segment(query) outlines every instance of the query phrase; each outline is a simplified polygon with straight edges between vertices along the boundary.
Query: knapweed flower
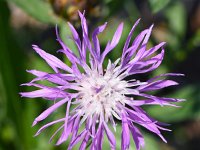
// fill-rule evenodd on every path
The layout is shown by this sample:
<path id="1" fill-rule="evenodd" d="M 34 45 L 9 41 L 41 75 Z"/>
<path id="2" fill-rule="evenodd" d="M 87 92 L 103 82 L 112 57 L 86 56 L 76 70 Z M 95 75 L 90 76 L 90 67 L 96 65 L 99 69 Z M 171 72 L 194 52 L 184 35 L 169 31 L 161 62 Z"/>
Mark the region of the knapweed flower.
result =
<path id="1" fill-rule="evenodd" d="M 148 49 L 147 45 L 153 26 L 143 31 L 131 42 L 132 35 L 139 22 L 139 20 L 134 24 L 128 36 L 123 48 L 121 57 L 114 62 L 108 61 L 106 68 L 102 68 L 106 55 L 115 48 L 119 41 L 123 30 L 123 22 L 118 26 L 111 41 L 108 42 L 104 50 L 102 50 L 99 43 L 98 36 L 105 29 L 107 22 L 93 31 L 90 41 L 86 20 L 83 13 L 78 12 L 81 20 L 82 34 L 81 38 L 73 26 L 69 23 L 73 39 L 77 47 L 79 54 L 77 55 L 63 42 L 59 36 L 58 31 L 56 32 L 58 41 L 63 48 L 58 51 L 65 54 L 71 63 L 70 67 L 56 57 L 46 52 L 33 44 L 33 49 L 42 57 L 56 73 L 48 73 L 36 70 L 29 70 L 28 72 L 36 76 L 32 81 L 22 85 L 30 86 L 34 86 L 40 89 L 30 92 L 19 93 L 24 97 L 34 98 L 39 97 L 52 101 L 52 106 L 47 109 L 43 112 L 34 120 L 33 125 L 35 125 L 46 118 L 61 106 L 66 104 L 66 115 L 59 119 L 49 123 L 41 127 L 36 134 L 37 135 L 46 128 L 58 123 L 62 124 L 58 130 L 52 135 L 51 140 L 60 130 L 61 134 L 56 144 L 56 146 L 70 139 L 68 149 L 71 150 L 76 144 L 80 142 L 80 150 L 84 150 L 89 145 L 91 150 L 101 150 L 105 134 L 112 150 L 116 150 L 116 141 L 114 133 L 116 129 L 116 121 L 122 123 L 121 140 L 121 149 L 125 150 L 129 149 L 131 134 L 137 150 L 144 146 L 144 140 L 142 134 L 135 125 L 140 125 L 159 136 L 162 140 L 166 142 L 160 130 L 169 130 L 163 127 L 165 124 L 157 121 L 149 116 L 142 108 L 143 105 L 163 105 L 176 106 L 173 102 L 178 102 L 182 99 L 160 97 L 149 94 L 149 92 L 165 88 L 179 83 L 164 78 L 168 76 L 181 76 L 182 74 L 169 73 L 160 75 L 145 81 L 141 81 L 134 79 L 134 75 L 150 72 L 157 68 L 161 64 L 164 54 L 164 47 L 165 41 L 153 47 Z M 51 87 L 37 83 L 37 82 L 43 80 L 53 83 Z"/>

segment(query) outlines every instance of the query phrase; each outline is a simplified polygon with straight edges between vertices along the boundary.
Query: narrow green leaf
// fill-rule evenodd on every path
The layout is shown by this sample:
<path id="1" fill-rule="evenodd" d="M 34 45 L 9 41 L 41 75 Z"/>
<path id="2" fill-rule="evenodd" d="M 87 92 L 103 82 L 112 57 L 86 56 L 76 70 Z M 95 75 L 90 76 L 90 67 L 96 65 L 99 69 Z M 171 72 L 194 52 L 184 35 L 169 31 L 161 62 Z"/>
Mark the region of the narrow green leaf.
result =
<path id="1" fill-rule="evenodd" d="M 22 68 L 25 70 L 23 67 L 24 61 L 23 53 L 22 52 L 12 36 L 11 29 L 9 25 L 9 15 L 10 13 L 6 2 L 2 1 L 0 1 L 0 10 L 4 13 L 0 13 L 0 34 L 1 32 L 0 41 L 0 69 L 3 87 L 4 87 L 5 98 L 4 108 L 6 109 L 6 113 L 5 118 L 6 119 L 12 122 L 13 128 L 16 129 L 16 133 L 17 137 L 15 137 L 13 143 L 14 143 L 16 148 L 21 149 L 27 149 L 26 144 L 26 140 L 23 135 L 23 127 L 21 114 L 23 109 L 23 106 L 20 101 L 18 91 L 19 93 L 19 86 L 22 78 L 24 77 L 23 72 L 21 72 Z M 24 145 L 20 145 L 22 141 L 24 142 Z"/>
<path id="2" fill-rule="evenodd" d="M 161 10 L 165 7 L 167 6 L 167 4 L 171 1 L 169 0 L 149 0 L 149 3 L 153 13 L 156 13 Z"/>
<path id="3" fill-rule="evenodd" d="M 169 25 L 173 33 L 177 34 L 180 38 L 181 37 L 185 34 L 186 24 L 186 18 L 187 20 L 185 9 L 183 5 L 184 4 L 180 2 L 177 2 L 173 3 L 173 5 L 170 5 L 170 7 L 166 9 L 166 10 L 165 14 L 169 22 Z"/>
<path id="4" fill-rule="evenodd" d="M 51 23 L 56 24 L 58 21 L 58 16 L 57 18 L 53 11 L 50 5 L 51 4 L 46 1 L 38 0 L 9 0 L 9 1 L 14 3 L 28 14 L 34 18 L 42 22 L 47 23 Z"/>

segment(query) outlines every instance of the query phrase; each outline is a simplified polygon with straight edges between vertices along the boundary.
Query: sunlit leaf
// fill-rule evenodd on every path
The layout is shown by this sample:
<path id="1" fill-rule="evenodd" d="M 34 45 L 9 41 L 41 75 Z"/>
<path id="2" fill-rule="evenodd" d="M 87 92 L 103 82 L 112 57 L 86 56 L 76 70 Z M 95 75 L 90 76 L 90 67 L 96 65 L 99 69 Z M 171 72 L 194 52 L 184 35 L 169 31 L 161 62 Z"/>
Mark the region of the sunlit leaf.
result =
<path id="1" fill-rule="evenodd" d="M 51 9 L 50 3 L 46 2 L 48 1 L 38 0 L 9 0 L 9 1 L 14 3 L 28 14 L 32 17 L 42 22 L 47 23 L 52 23 L 54 24 L 58 22 L 58 19 L 53 12 L 52 7 Z"/>
<path id="2" fill-rule="evenodd" d="M 174 4 L 172 5 L 166 9 L 166 13 L 165 14 L 169 22 L 169 25 L 173 32 L 174 33 L 181 37 L 182 36 L 185 34 L 186 24 L 186 18 L 187 20 L 185 9 L 182 3 L 180 2 L 174 2 L 176 3 L 172 3 Z"/>
<path id="3" fill-rule="evenodd" d="M 149 0 L 150 6 L 152 10 L 153 13 L 156 13 L 161 10 L 165 7 L 167 6 L 167 4 L 171 1 L 169 0 Z"/>

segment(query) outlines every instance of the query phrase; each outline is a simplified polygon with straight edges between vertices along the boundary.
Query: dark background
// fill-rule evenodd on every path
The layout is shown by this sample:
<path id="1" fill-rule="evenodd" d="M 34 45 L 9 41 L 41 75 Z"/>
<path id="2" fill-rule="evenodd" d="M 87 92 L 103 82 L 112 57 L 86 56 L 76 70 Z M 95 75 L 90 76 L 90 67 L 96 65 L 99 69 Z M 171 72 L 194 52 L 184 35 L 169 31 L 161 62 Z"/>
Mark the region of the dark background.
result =
<path id="1" fill-rule="evenodd" d="M 50 136 L 56 128 L 48 129 L 35 139 L 33 135 L 40 126 L 32 128 L 31 125 L 35 117 L 51 104 L 39 99 L 32 99 L 20 98 L 18 92 L 31 90 L 31 88 L 26 88 L 18 86 L 22 83 L 27 82 L 34 77 L 26 73 L 26 69 L 36 69 L 50 72 L 52 71 L 48 66 L 31 48 L 31 44 L 37 44 L 50 53 L 62 58 L 63 56 L 56 53 L 56 50 L 60 48 L 55 36 L 55 24 L 59 26 L 61 37 L 74 51 L 74 46 L 69 38 L 70 33 L 67 25 L 67 21 L 72 22 L 80 30 L 80 22 L 77 15 L 77 10 L 81 11 L 85 10 L 88 21 L 90 33 L 98 25 L 108 22 L 108 26 L 104 33 L 99 37 L 103 48 L 107 41 L 111 39 L 118 24 L 123 21 L 125 25 L 121 41 L 113 52 L 108 56 L 113 60 L 120 56 L 122 46 L 131 27 L 136 20 L 141 17 L 141 21 L 134 35 L 135 36 L 142 30 L 154 23 L 154 27 L 149 46 L 155 45 L 162 41 L 167 41 L 164 61 L 156 71 L 137 77 L 142 80 L 161 73 L 172 72 L 184 73 L 186 76 L 174 80 L 181 82 L 179 86 L 158 92 L 158 95 L 187 99 L 187 101 L 180 104 L 181 108 L 160 107 L 152 106 L 145 108 L 150 115 L 161 121 L 171 124 L 170 128 L 173 132 L 162 132 L 168 141 L 165 145 L 160 139 L 147 131 L 141 128 L 146 140 L 146 150 L 200 150 L 200 0 L 101 0 L 4 0 L 0 0 L 0 150 L 44 150 L 67 149 L 67 143 L 57 147 L 52 144 L 48 144 L 48 140 Z M 120 148 L 120 129 L 116 132 L 118 150 Z M 55 113 L 48 121 L 56 118 L 65 112 Z M 130 150 L 134 149 L 134 144 L 132 143 Z M 107 142 L 105 142 L 104 149 L 107 149 Z M 63 61 L 68 62 L 64 57 Z M 120 123 L 117 127 L 120 128 Z"/>

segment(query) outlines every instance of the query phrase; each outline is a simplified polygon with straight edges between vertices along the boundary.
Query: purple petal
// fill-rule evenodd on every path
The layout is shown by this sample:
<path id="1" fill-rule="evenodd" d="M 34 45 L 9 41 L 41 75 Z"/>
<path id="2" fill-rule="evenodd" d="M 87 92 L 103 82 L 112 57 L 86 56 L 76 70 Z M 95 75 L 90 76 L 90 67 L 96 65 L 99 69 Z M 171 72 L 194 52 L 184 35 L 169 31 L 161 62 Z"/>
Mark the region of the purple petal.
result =
<path id="1" fill-rule="evenodd" d="M 128 123 L 127 118 L 125 114 L 125 113 L 122 112 L 121 117 L 122 115 L 122 127 L 121 142 L 121 148 L 122 150 L 126 150 L 129 149 L 130 143 L 130 136 Z"/>
<path id="2" fill-rule="evenodd" d="M 41 77 L 47 75 L 48 73 L 42 71 L 34 70 L 28 70 L 26 71 L 38 77 Z"/>
<path id="3" fill-rule="evenodd" d="M 76 64 L 76 63 L 80 64 L 80 59 L 78 58 L 77 57 L 73 52 L 71 49 L 70 51 L 70 49 L 62 40 L 59 35 L 59 32 L 57 26 L 56 29 L 56 33 L 57 39 L 60 44 L 62 47 L 62 49 L 57 51 L 57 52 L 61 52 L 65 54 L 67 58 L 71 61 L 72 64 Z"/>
<path id="4" fill-rule="evenodd" d="M 37 122 L 39 122 L 43 120 L 47 117 L 59 107 L 65 103 L 70 99 L 67 98 L 62 100 L 61 100 L 58 102 L 54 104 L 50 107 L 47 109 L 37 117 L 34 121 L 33 125 L 37 124 Z"/>
<path id="5" fill-rule="evenodd" d="M 93 137 L 92 143 L 90 149 L 90 150 L 94 150 L 98 149 L 101 150 L 102 149 L 103 139 L 103 135 L 104 127 L 102 123 L 100 123 L 94 138 Z"/>
<path id="6" fill-rule="evenodd" d="M 166 139 L 163 137 L 159 129 L 159 128 L 162 129 L 155 123 L 151 123 L 147 124 L 140 124 L 150 131 L 155 133 L 156 134 L 166 143 L 167 143 Z M 143 118 L 148 121 L 152 121 L 150 117 L 148 116 L 146 112 L 138 107 L 135 107 L 136 111 L 142 113 L 143 113 Z"/>
<path id="7" fill-rule="evenodd" d="M 85 150 L 90 137 L 90 134 L 88 132 L 83 139 L 82 143 L 81 144 L 79 149 L 81 150 Z"/>
<path id="8" fill-rule="evenodd" d="M 36 136 L 40 134 L 41 132 L 42 131 L 48 127 L 60 122 L 64 121 L 65 119 L 66 118 L 62 118 L 57 120 L 56 120 L 49 123 L 48 123 L 40 128 L 35 135 Z M 33 122 L 33 127 L 35 125 Z"/>
<path id="9" fill-rule="evenodd" d="M 154 25 L 151 25 L 148 31 L 148 33 L 147 33 L 143 42 L 142 45 L 147 45 L 149 39 L 152 31 L 152 29 Z M 145 46 L 145 48 L 146 48 L 146 47 Z"/>
<path id="10" fill-rule="evenodd" d="M 81 56 L 81 59 L 83 57 L 81 51 L 81 42 L 78 34 L 76 30 L 73 25 L 69 22 L 68 23 L 68 24 L 73 35 L 74 40 L 78 48 L 80 56 Z"/>
<path id="11" fill-rule="evenodd" d="M 87 131 L 88 130 L 84 129 L 71 143 L 72 144 L 70 144 L 68 149 L 71 150 L 82 138 L 86 135 Z"/>
<path id="12" fill-rule="evenodd" d="M 170 80 L 159 80 L 154 82 L 153 82 L 146 85 L 143 85 L 137 88 L 139 90 L 142 92 L 144 92 L 156 90 L 171 86 L 176 85 L 178 85 L 178 83 L 174 81 Z"/>
<path id="13" fill-rule="evenodd" d="M 30 92 L 22 92 L 19 94 L 23 97 L 27 97 L 31 98 L 42 97 L 51 98 L 55 100 L 55 99 L 60 98 L 65 98 L 69 95 L 68 94 L 60 90 L 50 89 L 39 89 L 41 90 L 37 90 Z"/>
<path id="14" fill-rule="evenodd" d="M 41 49 L 36 45 L 33 45 L 33 49 L 49 64 L 57 74 L 58 72 L 58 68 L 59 68 L 68 72 L 72 73 L 72 71 L 70 67 L 69 67 L 61 61 L 61 60 L 54 56 L 48 53 L 47 53 Z"/>
<path id="15" fill-rule="evenodd" d="M 143 93 L 139 93 L 138 96 L 140 96 L 148 98 L 156 101 L 160 101 L 173 102 L 180 102 L 185 101 L 183 99 L 169 98 L 163 97 L 159 97 L 147 94 Z"/>
<path id="16" fill-rule="evenodd" d="M 157 122 L 154 120 L 153 121 L 149 119 L 147 120 L 143 119 L 145 118 L 144 113 L 138 112 L 128 108 L 125 108 L 125 109 L 127 113 L 128 120 L 129 120 L 140 125 L 145 124 L 149 124 Z M 134 109 L 136 106 L 130 106 Z"/>
<path id="17" fill-rule="evenodd" d="M 136 106 L 151 105 L 159 105 L 163 106 L 164 105 L 168 106 L 179 107 L 174 104 L 172 104 L 168 102 L 160 100 L 159 102 L 151 99 L 146 99 L 148 100 L 127 100 L 126 103 L 127 104 L 130 106 Z"/>
<path id="18" fill-rule="evenodd" d="M 138 19 L 133 26 L 130 32 L 129 33 L 129 34 L 124 45 L 123 52 L 122 58 L 124 55 L 126 50 L 127 50 L 131 39 L 136 26 L 137 26 L 140 20 L 141 19 Z"/>
<path id="19" fill-rule="evenodd" d="M 148 30 L 146 35 L 141 46 L 141 48 L 137 53 L 135 57 L 135 59 L 140 60 L 138 59 L 142 58 L 143 55 L 146 50 L 146 48 L 148 41 L 150 37 L 153 26 L 153 24 Z"/>
<path id="20" fill-rule="evenodd" d="M 104 121 L 103 125 L 104 123 L 104 128 L 109 141 L 111 149 L 114 150 L 116 149 L 116 140 L 114 134 L 113 134 L 111 130 L 110 132 L 110 130 L 106 123 Z"/>
<path id="21" fill-rule="evenodd" d="M 97 27 L 94 31 L 92 35 L 93 45 L 94 43 L 94 48 L 96 51 L 98 57 L 100 57 L 100 46 L 99 41 L 97 35 L 102 32 L 103 32 L 107 24 L 107 21 L 104 25 Z"/>
<path id="22" fill-rule="evenodd" d="M 161 43 L 155 46 L 144 52 L 143 56 L 141 57 L 143 58 L 148 57 L 154 53 L 166 44 L 166 42 L 161 42 Z"/>
<path id="23" fill-rule="evenodd" d="M 164 49 L 161 51 L 162 52 L 153 58 L 158 60 L 153 64 L 149 66 L 151 67 L 145 68 L 144 65 L 142 69 L 141 66 L 136 66 L 138 65 L 135 66 L 134 64 L 131 68 L 130 66 L 129 72 L 129 75 L 137 74 L 149 72 L 154 70 L 158 67 L 159 67 L 162 62 L 164 55 Z"/>
<path id="24" fill-rule="evenodd" d="M 145 36 L 148 32 L 147 28 L 146 30 L 142 31 L 134 40 L 131 47 L 125 51 L 124 56 L 123 58 L 122 56 L 122 65 L 123 67 L 130 61 L 130 65 L 131 64 L 132 64 L 138 61 L 140 57 L 136 57 L 133 59 L 131 61 L 130 60 L 131 58 L 135 53 L 139 47 Z M 138 54 L 137 56 L 139 56 Z"/>
<path id="25" fill-rule="evenodd" d="M 56 76 L 63 79 L 63 80 L 72 81 L 76 78 L 75 77 L 73 74 L 64 74 L 60 73 L 56 74 L 50 74 L 42 71 L 34 70 L 28 70 L 26 71 L 40 78 L 41 76 L 41 78 L 46 76 L 47 75 L 51 75 Z"/>
<path id="26" fill-rule="evenodd" d="M 117 29 L 114 35 L 110 45 L 110 49 L 113 49 L 118 43 L 121 37 L 123 29 L 123 22 L 121 23 L 120 24 Z"/>
<path id="27" fill-rule="evenodd" d="M 146 50 L 146 48 L 149 38 L 150 37 L 153 26 L 153 24 L 147 31 L 146 35 L 142 43 L 141 48 L 142 49 L 139 49 L 134 59 L 133 59 L 131 63 L 132 63 L 132 64 L 140 59 L 141 59 L 144 54 L 144 53 Z"/>
<path id="28" fill-rule="evenodd" d="M 144 139 L 141 133 L 135 126 L 132 125 L 130 126 L 129 127 L 132 134 L 132 136 L 136 146 L 136 150 L 140 150 L 142 146 L 143 148 L 145 144 L 145 143 Z"/>
<path id="29" fill-rule="evenodd" d="M 69 117 L 69 111 L 71 103 L 71 98 L 68 102 L 66 110 L 65 121 L 64 132 L 67 132 L 68 121 Z"/>
<path id="30" fill-rule="evenodd" d="M 73 124 L 73 120 L 72 120 L 68 122 L 67 129 L 66 131 L 63 131 L 60 137 L 56 143 L 56 145 L 60 145 L 61 144 L 67 140 L 70 134 L 71 133 L 72 133 Z"/>
<path id="31" fill-rule="evenodd" d="M 84 13 L 82 14 L 79 10 L 78 13 L 81 19 L 81 23 L 83 32 L 86 32 L 84 33 L 88 34 L 88 29 L 85 17 L 84 16 L 85 14 Z"/>
<path id="32" fill-rule="evenodd" d="M 184 74 L 176 73 L 164 73 L 166 74 L 161 74 L 152 78 L 147 81 L 147 82 L 151 82 L 162 77 L 173 76 L 184 76 Z"/>
<path id="33" fill-rule="evenodd" d="M 76 138 L 78 131 L 80 123 L 80 116 L 78 115 L 75 120 L 73 125 L 72 132 L 72 136 L 71 141 L 72 141 Z"/>
<path id="34" fill-rule="evenodd" d="M 63 85 L 65 85 L 69 83 L 61 77 L 63 76 L 61 76 L 57 74 L 47 74 L 43 76 L 41 76 L 32 80 L 31 83 L 41 80 L 46 80 L 56 84 Z"/>
<path id="35" fill-rule="evenodd" d="M 101 59 L 100 64 L 102 64 L 106 55 L 117 45 L 121 37 L 122 32 L 123 28 L 123 23 L 120 23 L 120 24 L 117 29 L 115 33 L 111 42 L 108 42 L 108 43 L 102 55 L 101 54 Z"/>
<path id="36" fill-rule="evenodd" d="M 84 16 L 84 12 L 83 14 L 79 11 L 78 11 L 81 21 L 83 39 L 82 46 L 84 57 L 85 59 L 86 57 L 86 48 L 88 48 L 90 52 L 90 53 L 93 57 L 93 58 L 97 59 L 96 53 L 95 52 L 92 48 L 92 46 L 89 39 L 88 34 L 88 28 L 86 20 Z"/>

